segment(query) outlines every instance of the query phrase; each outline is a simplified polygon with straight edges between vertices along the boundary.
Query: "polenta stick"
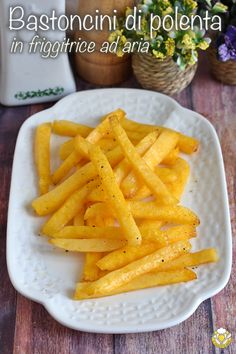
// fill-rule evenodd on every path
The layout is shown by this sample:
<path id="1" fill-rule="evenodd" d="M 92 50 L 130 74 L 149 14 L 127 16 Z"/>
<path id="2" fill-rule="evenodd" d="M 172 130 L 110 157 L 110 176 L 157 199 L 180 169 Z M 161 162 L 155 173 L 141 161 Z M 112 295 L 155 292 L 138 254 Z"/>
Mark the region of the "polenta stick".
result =
<path id="1" fill-rule="evenodd" d="M 82 238 L 96 238 L 121 239 L 125 239 L 125 236 L 123 230 L 119 227 L 105 226 L 107 227 L 101 227 L 94 225 L 92 226 L 67 226 L 62 229 L 58 232 L 51 235 L 50 236 L 57 238 L 62 238 L 66 239 L 67 238 L 71 239 Z"/>
<path id="2" fill-rule="evenodd" d="M 109 293 L 105 294 L 108 296 L 126 292 L 143 289 L 159 286 L 174 284 L 183 282 L 187 282 L 193 280 L 197 278 L 196 274 L 192 271 L 187 269 L 181 269 L 177 271 L 167 272 L 151 272 L 140 276 L 134 279 L 128 283 L 120 287 L 115 289 Z M 86 290 L 87 290 L 88 283 L 81 282 L 76 285 L 76 290 L 74 296 L 74 300 L 79 300 L 97 297 L 102 297 L 104 294 L 94 295 L 88 295 Z"/>
<path id="3" fill-rule="evenodd" d="M 151 254 L 144 257 L 134 262 L 129 264 L 124 267 L 109 273 L 98 280 L 89 284 L 87 288 L 87 293 L 90 295 L 97 295 L 101 294 L 105 295 L 117 288 L 128 283 L 137 277 L 143 274 L 147 273 L 156 268 L 158 268 L 158 265 L 176 258 L 181 255 L 189 252 L 191 248 L 191 244 L 187 241 L 181 241 L 160 249 Z"/>
<path id="4" fill-rule="evenodd" d="M 175 172 L 178 177 L 176 182 L 170 184 L 169 189 L 174 196 L 175 196 L 179 201 L 183 193 L 190 174 L 190 167 L 188 163 L 188 162 L 181 158 L 178 158 L 176 162 L 172 167 L 173 171 L 175 171 Z"/>
<path id="5" fill-rule="evenodd" d="M 194 212 L 187 208 L 183 206 L 177 205 L 179 206 L 166 206 L 158 205 L 154 202 L 143 202 L 131 201 L 129 204 L 130 209 L 134 218 L 149 219 L 153 219 L 167 222 L 171 223 L 182 224 L 189 224 L 197 226 L 201 223 L 198 217 Z"/>
<path id="6" fill-rule="evenodd" d="M 91 146 L 89 153 L 91 160 L 95 167 L 103 185 L 107 195 L 109 198 L 109 202 L 115 212 L 117 218 L 124 232 L 127 237 L 128 243 L 132 245 L 137 245 L 141 243 L 141 235 L 137 226 L 127 206 L 123 195 L 117 184 L 113 171 L 106 157 L 99 147 L 95 146 Z"/>
<path id="7" fill-rule="evenodd" d="M 116 147 L 117 145 L 116 139 L 107 138 L 104 138 L 100 139 L 97 143 L 104 152 L 106 152 L 110 151 Z"/>
<path id="8" fill-rule="evenodd" d="M 147 219 L 152 220 L 172 223 L 179 224 L 189 224 L 197 226 L 201 223 L 198 217 L 194 212 L 187 208 L 182 206 L 167 206 L 159 205 L 155 202 L 127 201 L 127 205 L 132 214 L 134 218 L 141 219 Z M 87 209 L 84 216 L 85 220 L 91 217 L 94 217 L 98 212 L 102 217 L 106 217 L 109 215 L 114 215 L 114 211 L 108 207 L 106 203 L 96 203 Z"/>
<path id="9" fill-rule="evenodd" d="M 159 249 L 158 245 L 155 243 L 149 242 L 147 243 L 143 241 L 141 245 L 135 246 L 133 246 L 127 245 L 106 255 L 97 262 L 97 266 L 102 270 L 106 270 L 111 271 L 118 269 L 125 266 L 130 263 L 135 261 L 145 256 L 154 252 L 158 249 Z"/>
<path id="10" fill-rule="evenodd" d="M 76 136 L 78 137 L 74 138 L 74 144 L 75 152 L 80 155 L 80 156 L 85 158 L 89 158 L 89 150 L 91 143 L 89 142 L 85 139 L 80 136 Z"/>
<path id="11" fill-rule="evenodd" d="M 145 220 L 140 220 L 139 227 L 139 228 L 142 227 L 148 227 L 152 228 L 159 229 L 164 225 L 164 222 L 150 219 L 143 219 Z"/>
<path id="12" fill-rule="evenodd" d="M 128 119 L 125 119 L 122 121 L 122 125 L 126 131 L 134 130 L 144 134 L 146 133 L 146 134 L 153 130 L 154 129 L 158 129 L 161 131 L 165 130 L 172 131 L 176 132 L 172 129 L 160 126 L 156 126 L 139 123 Z M 177 132 L 179 134 L 179 138 L 178 145 L 181 151 L 187 154 L 191 154 L 194 152 L 196 152 L 199 146 L 199 141 L 196 139 L 192 137 L 187 136 L 179 132 Z"/>
<path id="13" fill-rule="evenodd" d="M 163 230 L 155 229 L 147 227 L 139 227 L 143 238 L 143 244 L 139 246 L 131 246 L 127 245 L 121 249 L 112 252 L 102 258 L 97 264 L 99 268 L 103 270 L 107 270 L 111 271 L 122 267 L 153 252 L 158 249 L 179 241 L 189 239 L 196 236 L 196 229 L 192 226 L 186 225 L 168 228 L 167 230 Z"/>
<path id="14" fill-rule="evenodd" d="M 87 219 L 86 221 L 86 225 L 89 226 L 103 228 L 107 226 L 111 226 L 113 227 L 115 223 L 115 218 L 113 216 L 109 216 L 104 218 L 99 215 L 95 216 L 97 217 Z M 124 237 L 121 239 L 125 239 Z"/>
<path id="15" fill-rule="evenodd" d="M 99 269 L 96 264 L 106 253 L 98 252 L 87 252 L 85 256 L 85 262 L 83 271 L 82 280 L 87 281 L 93 281 L 98 279 L 102 276 L 104 272 Z M 90 237 L 93 233 L 93 238 L 97 238 L 99 236 L 98 235 L 104 238 L 105 237 L 105 233 L 97 233 L 91 232 L 91 231 L 95 229 L 95 225 L 96 226 L 96 230 L 98 229 L 97 226 L 100 226 L 100 222 L 101 220 L 99 217 L 99 222 L 96 220 L 90 220 L 93 222 L 92 227 L 86 227 L 85 226 L 83 235 L 86 235 L 87 239 L 88 237 L 88 233 Z M 104 224 L 108 224 L 109 222 L 105 219 L 102 220 Z M 104 231 L 105 227 L 103 228 L 99 227 L 99 230 L 103 229 Z M 88 229 L 90 229 L 91 234 L 89 234 Z"/>
<path id="16" fill-rule="evenodd" d="M 167 131 L 163 131 L 159 136 L 155 143 L 148 150 L 144 155 L 143 159 L 150 169 L 154 170 L 157 165 L 161 163 L 161 162 L 175 147 L 178 141 L 178 134 L 173 132 Z M 125 197 L 130 198 L 134 196 L 138 190 L 142 185 L 132 170 L 128 175 L 123 181 L 121 187 Z M 122 134 L 121 129 L 118 132 L 118 128 L 116 126 L 117 134 Z M 124 136 L 124 131 L 123 134 Z"/>
<path id="17" fill-rule="evenodd" d="M 47 215 L 53 212 L 58 209 L 69 196 L 78 189 L 80 188 L 97 175 L 97 173 L 92 163 L 89 162 L 64 181 L 62 183 L 46 194 L 36 199 L 32 203 L 33 208 L 38 215 L 42 216 Z M 122 160 L 123 155 L 119 147 L 116 147 L 115 149 L 107 153 L 107 157 L 111 166 L 114 166 Z"/>
<path id="18" fill-rule="evenodd" d="M 57 134 L 57 135 L 73 137 L 77 135 L 80 135 L 84 137 L 87 137 L 89 133 L 93 130 L 93 128 L 83 125 L 71 121 L 63 120 L 55 120 L 52 127 L 53 133 Z"/>
<path id="19" fill-rule="evenodd" d="M 82 281 L 94 281 L 98 279 L 100 275 L 100 270 L 97 266 L 96 263 L 102 258 L 103 254 L 104 253 L 98 252 L 87 252 L 85 256 L 85 261 L 83 270 Z"/>
<path id="20" fill-rule="evenodd" d="M 122 247 L 126 244 L 126 240 L 121 240 L 101 239 L 50 239 L 49 242 L 55 246 L 69 251 L 80 252 L 109 252 Z"/>
<path id="21" fill-rule="evenodd" d="M 91 179 L 96 176 L 96 172 L 92 163 L 88 163 L 77 171 L 62 183 L 46 194 L 34 200 L 32 204 L 33 208 L 38 215 L 42 216 L 47 215 L 57 210 L 70 195 L 75 191 L 80 188 L 87 183 Z"/>
<path id="22" fill-rule="evenodd" d="M 97 238 L 120 239 L 126 239 L 124 232 L 120 227 L 108 226 L 97 226 L 96 221 L 92 221 L 93 226 L 66 226 L 58 232 L 48 235 L 55 238 L 73 239 L 80 238 Z M 144 241 L 155 242 L 159 247 L 164 246 L 170 243 L 176 242 L 180 240 L 185 239 L 191 238 L 196 236 L 196 228 L 191 225 L 183 225 L 170 227 L 164 230 L 160 230 L 160 229 L 153 226 L 145 225 L 139 227 Z"/>
<path id="23" fill-rule="evenodd" d="M 156 173 L 163 182 L 164 183 L 166 184 L 171 183 L 175 183 L 173 182 L 177 181 L 177 171 L 176 171 L 173 169 L 165 167 L 156 166 L 154 170 L 155 170 Z"/>
<path id="24" fill-rule="evenodd" d="M 175 204 L 177 201 L 170 193 L 158 176 L 154 173 L 137 152 L 132 144 L 129 140 L 124 130 L 119 123 L 115 115 L 110 119 L 112 130 L 124 154 L 132 166 L 134 170 L 152 192 L 156 198 L 161 200 L 164 204 Z"/>
<path id="25" fill-rule="evenodd" d="M 75 149 L 62 163 L 54 173 L 53 172 L 52 179 L 55 185 L 56 184 L 62 180 L 69 172 L 71 169 L 79 163 L 82 157 L 81 156 L 78 152 L 79 151 Z M 109 117 L 113 114 L 116 114 L 118 120 L 123 119 L 125 115 L 125 112 L 119 109 L 109 114 L 108 114 L 105 120 L 90 132 L 86 139 L 86 141 L 93 144 L 97 143 L 100 139 L 110 131 L 109 121 Z"/>
<path id="26" fill-rule="evenodd" d="M 179 148 L 178 146 L 176 147 L 163 159 L 161 163 L 165 165 L 170 165 L 170 166 L 176 163 L 177 159 L 179 156 Z"/>
<path id="27" fill-rule="evenodd" d="M 144 241 L 148 242 L 147 241 L 156 243 L 159 247 L 163 247 L 169 244 L 180 241 L 180 240 L 189 239 L 195 237 L 196 237 L 196 227 L 192 225 L 180 225 L 178 226 L 173 226 L 166 229 L 165 230 L 155 229 L 148 226 L 141 226 L 139 227 Z"/>
<path id="28" fill-rule="evenodd" d="M 81 160 L 82 159 L 74 149 L 71 154 L 65 159 L 54 173 L 53 172 L 52 179 L 54 184 L 56 184 L 60 182 L 64 177 L 66 177 L 70 170 L 78 164 Z"/>
<path id="29" fill-rule="evenodd" d="M 39 191 L 41 195 L 42 195 L 48 192 L 50 184 L 51 184 L 50 163 L 50 148 L 51 128 L 51 124 L 49 123 L 45 123 L 40 125 L 39 125 L 36 130 L 35 143 L 35 159 L 39 180 Z"/>
<path id="30" fill-rule="evenodd" d="M 200 251 L 183 255 L 173 260 L 167 264 L 162 264 L 158 267 L 158 271 L 169 271 L 175 270 L 186 267 L 192 267 L 204 264 L 218 261 L 218 255 L 216 249 L 212 248 L 208 248 Z"/>
<path id="31" fill-rule="evenodd" d="M 108 200 L 108 198 L 104 190 L 104 188 L 102 184 L 98 185 L 100 186 L 94 188 L 88 196 L 88 202 L 104 202 Z"/>
<path id="32" fill-rule="evenodd" d="M 111 131 L 109 124 L 109 118 L 114 114 L 116 115 L 118 120 L 120 121 L 124 119 L 126 115 L 126 114 L 122 109 L 118 109 L 105 115 L 103 121 L 99 124 L 97 125 L 95 129 L 91 132 L 86 140 L 91 143 L 94 144 L 104 137 L 109 137 L 109 134 Z"/>
<path id="33" fill-rule="evenodd" d="M 59 156 L 61 160 L 64 160 L 73 152 L 74 148 L 74 139 L 69 139 L 71 140 L 66 141 L 62 144 L 60 145 L 59 150 Z"/>
<path id="34" fill-rule="evenodd" d="M 42 233 L 46 235 L 52 235 L 60 230 L 82 210 L 87 195 L 91 190 L 97 182 L 96 180 L 89 183 L 77 191 L 69 197 L 61 207 L 61 208 L 56 211 L 45 224 L 42 229 Z"/>
<path id="35" fill-rule="evenodd" d="M 102 184 L 98 185 L 100 186 L 94 188 L 88 196 L 87 202 L 93 202 L 95 203 L 100 202 L 105 202 L 109 199 L 108 198 L 104 190 L 104 188 Z"/>
<path id="36" fill-rule="evenodd" d="M 104 272 L 97 267 L 96 262 L 100 259 L 106 254 L 108 253 L 104 252 L 86 252 L 85 257 L 85 261 L 83 271 L 81 278 L 82 280 L 93 281 L 98 279 L 102 276 Z M 86 220 L 86 227 L 91 228 L 89 229 L 94 228 L 93 229 L 98 226 L 100 228 L 102 227 L 101 222 L 102 220 L 99 216 L 95 219 L 93 218 Z M 89 236 L 85 232 L 86 237 L 74 237 L 77 238 L 91 238 L 97 238 L 97 235 L 93 234 L 93 237 L 89 232 Z M 104 238 L 103 234 L 100 238 Z M 71 239 L 73 238 L 72 236 Z"/>
<path id="37" fill-rule="evenodd" d="M 84 226 L 84 217 L 85 209 L 83 209 L 85 208 L 81 209 L 79 213 L 76 214 L 73 220 L 73 224 L 75 227 L 78 226 Z"/>

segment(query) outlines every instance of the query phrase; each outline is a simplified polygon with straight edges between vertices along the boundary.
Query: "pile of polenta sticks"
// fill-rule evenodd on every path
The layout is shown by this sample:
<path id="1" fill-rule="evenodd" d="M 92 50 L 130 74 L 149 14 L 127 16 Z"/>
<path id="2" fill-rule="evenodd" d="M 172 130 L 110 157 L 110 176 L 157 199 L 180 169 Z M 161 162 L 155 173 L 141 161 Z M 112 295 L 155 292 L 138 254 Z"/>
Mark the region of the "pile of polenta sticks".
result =
<path id="1" fill-rule="evenodd" d="M 78 300 L 106 296 L 134 290 L 195 280 L 197 276 L 189 267 L 217 261 L 218 257 L 215 249 L 211 248 L 192 253 L 189 240 L 196 236 L 196 229 L 200 222 L 198 216 L 191 210 L 179 204 L 190 173 L 189 163 L 181 157 L 179 153 L 192 154 L 198 150 L 199 142 L 195 139 L 165 127 L 148 125 L 129 120 L 122 109 L 118 109 L 101 118 L 101 122 L 94 128 L 64 120 L 41 124 L 36 128 L 35 147 L 35 158 L 38 176 L 40 196 L 33 201 L 32 205 L 37 215 L 41 216 L 50 215 L 41 231 L 42 235 L 48 236 L 51 244 L 65 250 L 85 253 L 85 262 L 81 281 L 76 286 L 74 298 Z M 51 163 L 50 142 L 52 133 L 71 138 L 60 146 L 59 153 L 62 163 L 52 174 L 50 167 Z"/>

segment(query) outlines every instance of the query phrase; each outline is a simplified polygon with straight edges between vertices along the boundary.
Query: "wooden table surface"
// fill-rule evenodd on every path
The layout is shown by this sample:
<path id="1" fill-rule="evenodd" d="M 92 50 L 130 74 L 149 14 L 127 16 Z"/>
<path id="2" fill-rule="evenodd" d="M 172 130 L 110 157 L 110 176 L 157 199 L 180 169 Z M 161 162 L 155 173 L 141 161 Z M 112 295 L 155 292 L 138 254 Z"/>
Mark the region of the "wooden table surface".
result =
<path id="1" fill-rule="evenodd" d="M 1 178 L 0 187 L 0 277 L 1 281 L 0 294 L 0 354 L 93 354 L 158 354 L 169 354 L 222 353 L 221 349 L 215 349 L 212 344 L 211 337 L 213 330 L 222 327 L 226 328 L 232 333 L 233 341 L 224 353 L 236 353 L 236 328 L 235 324 L 236 314 L 236 294 L 235 279 L 236 269 L 234 264 L 230 281 L 225 289 L 211 299 L 204 301 L 190 318 L 177 326 L 165 330 L 141 334 L 115 335 L 91 334 L 68 329 L 57 323 L 46 311 L 42 306 L 25 298 L 16 292 L 10 282 L 7 271 L 5 255 L 8 199 L 11 175 L 11 168 L 17 134 L 22 123 L 31 115 L 52 105 L 51 103 L 11 108 L 0 106 L 0 174 Z M 225 86 L 215 81 L 210 77 L 207 65 L 204 60 L 201 64 L 192 85 L 175 97 L 182 105 L 201 113 L 208 118 L 215 127 L 220 139 L 223 152 L 228 186 L 233 234 L 235 235 L 236 227 L 236 206 L 235 202 L 236 188 L 236 87 Z M 78 79 L 78 90 L 83 90 L 95 87 Z M 134 79 L 131 79 L 121 87 L 139 87 Z"/>

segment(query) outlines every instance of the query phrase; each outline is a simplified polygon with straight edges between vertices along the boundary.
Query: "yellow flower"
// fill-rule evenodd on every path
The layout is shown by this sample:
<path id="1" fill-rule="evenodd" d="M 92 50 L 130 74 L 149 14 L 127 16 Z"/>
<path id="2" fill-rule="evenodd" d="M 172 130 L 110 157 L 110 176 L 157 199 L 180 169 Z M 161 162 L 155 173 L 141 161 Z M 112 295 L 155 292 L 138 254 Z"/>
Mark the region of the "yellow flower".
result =
<path id="1" fill-rule="evenodd" d="M 162 16 L 165 16 L 169 14 L 173 13 L 173 8 L 170 6 L 169 6 L 164 10 L 162 12 Z"/>
<path id="2" fill-rule="evenodd" d="M 192 30 L 190 28 L 187 32 L 187 34 L 188 34 L 190 38 L 195 39 L 196 37 L 196 33 Z"/>
<path id="3" fill-rule="evenodd" d="M 116 52 L 116 55 L 119 57 L 123 57 L 124 56 L 124 52 L 123 52 L 122 48 L 118 48 Z"/>
<path id="4" fill-rule="evenodd" d="M 108 40 L 110 43 L 111 43 L 115 41 L 116 37 L 116 36 L 115 32 L 113 32 L 109 35 Z"/>
<path id="5" fill-rule="evenodd" d="M 146 31 L 147 27 L 147 20 L 143 17 L 141 20 L 141 29 L 142 31 Z"/>
<path id="6" fill-rule="evenodd" d="M 124 44 L 127 42 L 127 38 L 123 35 L 122 35 L 119 41 L 119 44 L 123 45 Z"/>
<path id="7" fill-rule="evenodd" d="M 198 55 L 197 51 L 192 51 L 190 52 L 189 52 L 184 55 L 185 59 L 188 64 L 188 65 L 192 66 L 193 65 L 197 62 Z"/>
<path id="8" fill-rule="evenodd" d="M 205 41 L 204 40 L 200 42 L 197 46 L 199 48 L 203 50 L 206 50 L 209 46 L 209 44 Z"/>
<path id="9" fill-rule="evenodd" d="M 171 58 L 174 54 L 175 50 L 175 43 L 174 39 L 170 38 L 168 38 L 165 42 L 165 48 L 167 52 L 167 56 L 171 56 Z"/>
<path id="10" fill-rule="evenodd" d="M 217 2 L 214 7 L 215 10 L 221 13 L 225 13 L 228 9 L 228 6 L 225 5 L 220 2 Z"/>
<path id="11" fill-rule="evenodd" d="M 151 40 L 150 35 L 145 33 L 143 38 L 145 42 L 146 41 L 150 41 Z"/>
<path id="12" fill-rule="evenodd" d="M 158 59 L 162 59 L 161 60 L 165 59 L 166 56 L 161 52 L 156 50 L 154 50 L 152 51 L 154 56 Z"/>
<path id="13" fill-rule="evenodd" d="M 121 37 L 125 37 L 124 38 L 126 37 L 122 35 L 123 31 L 124 30 L 117 30 L 113 32 L 109 35 L 108 40 L 111 44 L 112 42 L 117 41 L 115 40 L 119 37 L 123 38 Z"/>
<path id="14" fill-rule="evenodd" d="M 116 30 L 109 35 L 108 40 L 111 44 L 112 43 L 118 40 L 118 47 L 116 53 L 116 54 L 118 57 L 122 57 L 124 55 L 123 50 L 124 45 L 127 41 L 127 39 L 123 34 L 123 30 Z"/>
<path id="15" fill-rule="evenodd" d="M 171 18 L 167 18 L 165 21 L 165 26 L 168 31 L 172 31 L 174 26 L 174 25 L 170 19 Z"/>
<path id="16" fill-rule="evenodd" d="M 197 2 L 193 0 L 184 0 L 184 4 L 187 6 L 189 6 L 193 11 L 197 6 Z"/>
<path id="17" fill-rule="evenodd" d="M 125 13 L 126 18 L 128 15 L 129 15 L 133 14 L 133 10 L 129 7 L 127 7 Z"/>
<path id="18" fill-rule="evenodd" d="M 189 34 L 185 34 L 182 39 L 181 43 L 185 49 L 195 49 L 196 46 L 191 37 Z"/>
<path id="19" fill-rule="evenodd" d="M 191 66 L 195 64 L 196 62 L 196 61 L 191 55 L 189 62 L 187 63 Z"/>
<path id="20" fill-rule="evenodd" d="M 162 3 L 166 6 L 171 6 L 171 4 L 169 0 L 162 0 Z"/>

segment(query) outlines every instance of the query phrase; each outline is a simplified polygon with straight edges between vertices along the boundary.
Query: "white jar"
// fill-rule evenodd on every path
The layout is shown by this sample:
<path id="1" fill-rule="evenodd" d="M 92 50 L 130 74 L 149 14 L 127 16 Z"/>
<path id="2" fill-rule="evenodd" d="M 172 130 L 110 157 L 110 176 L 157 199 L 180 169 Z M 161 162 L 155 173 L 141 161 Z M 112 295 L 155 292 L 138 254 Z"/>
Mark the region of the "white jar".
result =
<path id="1" fill-rule="evenodd" d="M 26 0 L 21 0 L 19 6 L 19 1 L 15 0 L 1 0 L 0 3 L 0 103 L 7 105 L 19 105 L 30 104 L 49 101 L 54 101 L 76 90 L 75 83 L 71 69 L 67 53 L 61 53 L 55 58 L 42 58 L 42 54 L 37 51 L 34 53 L 28 53 L 29 48 L 28 44 L 35 35 L 53 42 L 58 41 L 62 42 L 66 36 L 65 32 L 57 30 L 37 31 L 29 31 L 24 28 L 20 30 L 10 30 L 9 25 L 10 7 L 21 6 L 24 10 L 24 20 L 32 13 L 38 17 L 43 14 L 51 15 L 52 10 L 55 10 L 57 15 L 65 14 L 65 0 L 36 0 L 32 1 Z M 22 53 L 10 53 L 10 48 L 14 39 L 24 42 L 24 48 Z M 16 12 L 14 18 L 19 18 Z M 13 26 L 17 26 L 16 22 Z"/>

